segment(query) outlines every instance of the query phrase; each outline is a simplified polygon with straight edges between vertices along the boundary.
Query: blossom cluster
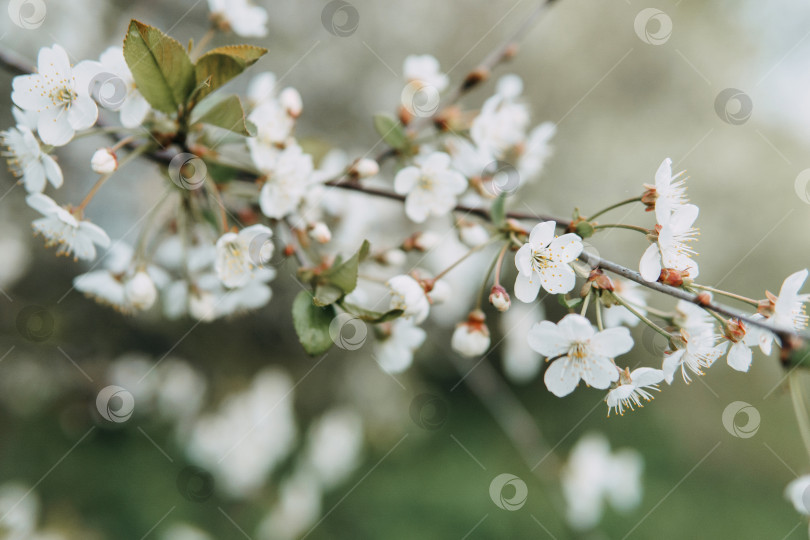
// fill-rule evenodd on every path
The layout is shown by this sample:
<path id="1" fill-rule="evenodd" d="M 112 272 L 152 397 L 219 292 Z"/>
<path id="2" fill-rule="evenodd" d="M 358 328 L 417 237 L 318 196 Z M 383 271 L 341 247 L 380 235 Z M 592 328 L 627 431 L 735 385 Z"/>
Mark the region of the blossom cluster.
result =
<path id="1" fill-rule="evenodd" d="M 375 116 L 374 125 L 387 150 L 376 158 L 366 154 L 352 161 L 344 150 L 319 151 L 297 136 L 298 121 L 305 112 L 302 95 L 268 71 L 250 81 L 245 98 L 220 96 L 218 88 L 258 60 L 267 51 L 248 45 L 189 51 L 157 29 L 132 20 L 125 43 L 73 66 L 60 45 L 40 49 L 35 73 L 14 78 L 12 97 L 16 125 L 0 133 L 9 167 L 27 191 L 26 203 L 39 214 L 31 226 L 58 254 L 89 262 L 102 258 L 73 281 L 75 289 L 128 315 L 159 307 L 167 318 L 189 317 L 206 322 L 262 308 L 270 302 L 278 266 L 294 261 L 296 278 L 304 288 L 293 301 L 292 318 L 303 348 L 315 356 L 336 345 L 349 351 L 363 345 L 340 337 L 343 322 L 374 326 L 374 357 L 386 373 L 406 371 L 428 336 L 424 325 L 456 323 L 448 344 L 461 357 L 487 356 L 493 343 L 487 317 L 503 315 L 507 335 L 517 326 L 510 290 L 521 304 L 534 305 L 552 294 L 567 312 L 555 320 L 537 320 L 518 337 L 523 348 L 547 359 L 543 382 L 552 395 L 564 398 L 582 382 L 603 392 L 609 415 L 643 407 L 663 383 L 673 384 L 678 373 L 687 384 L 724 356 L 732 370 L 748 372 L 755 347 L 768 356 L 775 342 L 784 349 L 783 331 L 801 331 L 809 321 L 803 308 L 810 295 L 800 293 L 809 273 L 803 269 L 786 278 L 778 294 L 752 299 L 700 284 L 696 252 L 698 206 L 688 201 L 685 172 L 673 173 L 671 158 L 664 159 L 648 184 L 641 181 L 638 195 L 586 217 L 576 210 L 572 220 L 540 219 L 506 213 L 515 193 L 538 178 L 552 153 L 553 122 L 533 125 L 519 76 L 503 75 L 480 107 L 462 107 L 449 91 L 450 79 L 432 55 L 411 55 L 403 61 L 401 102 L 395 113 Z M 167 148 L 165 192 L 145 217 L 136 242 L 112 241 L 104 229 L 84 216 L 97 191 L 131 159 Z M 60 204 L 46 193 L 73 181 L 63 177 L 56 155 L 79 136 L 114 134 L 115 144 L 97 149 L 88 162 L 96 183 L 79 204 Z M 586 239 L 608 228 L 629 229 L 644 235 L 637 271 L 611 278 L 586 255 Z M 238 422 L 237 408 L 286 383 L 269 374 L 252 390 L 194 426 L 198 461 L 211 464 L 214 456 L 224 452 L 220 433 Z M 248 37 L 266 36 L 267 12 L 247 2 L 209 1 L 213 29 Z M 631 368 L 616 361 L 635 347 L 632 329 L 641 325 L 664 341 L 652 365 Z M 568 476 L 569 495 L 584 492 L 598 515 L 604 498 L 615 499 L 616 480 L 609 474 L 587 489 L 573 471 Z M 635 204 L 655 215 L 652 227 L 598 222 L 596 218 L 623 204 Z M 654 283 L 694 296 L 667 309 L 649 304 L 644 289 Z M 756 312 L 746 317 L 722 317 L 713 306 L 713 294 L 741 301 Z M 604 468 L 638 476 L 635 460 L 613 459 L 601 443 L 594 444 Z M 275 467 L 270 455 L 285 456 L 296 435 L 291 430 L 277 448 L 259 436 L 255 446 L 270 445 L 259 470 Z M 236 466 L 221 473 L 234 494 L 254 487 Z M 372 194 L 400 201 L 401 208 L 382 210 L 355 199 Z M 132 59 L 151 52 L 162 41 L 161 51 L 148 66 Z M 466 80 L 462 89 L 484 82 L 490 74 L 485 70 Z M 225 64 L 235 66 L 230 73 L 211 71 Z M 397 159 L 391 170 L 383 169 L 390 157 Z M 437 106 L 427 111 L 420 97 Z M 113 112 L 121 125 L 108 125 Z"/>

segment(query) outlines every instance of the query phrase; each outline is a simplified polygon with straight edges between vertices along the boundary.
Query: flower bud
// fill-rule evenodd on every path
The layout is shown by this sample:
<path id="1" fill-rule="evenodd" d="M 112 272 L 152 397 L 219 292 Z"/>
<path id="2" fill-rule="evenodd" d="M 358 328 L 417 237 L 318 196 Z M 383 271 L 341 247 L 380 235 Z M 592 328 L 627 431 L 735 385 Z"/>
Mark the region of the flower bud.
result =
<path id="1" fill-rule="evenodd" d="M 377 175 L 379 172 L 379 165 L 376 160 L 367 158 L 361 158 L 351 165 L 350 174 L 355 175 L 359 178 L 366 178 Z"/>
<path id="2" fill-rule="evenodd" d="M 114 152 L 107 148 L 103 148 L 97 150 L 92 157 L 91 162 L 91 167 L 94 172 L 103 175 L 110 174 L 118 168 L 118 163 L 117 158 Z"/>
<path id="3" fill-rule="evenodd" d="M 490 334 L 485 322 L 485 318 L 484 313 L 479 310 L 475 310 L 469 314 L 467 321 L 458 324 L 452 336 L 451 343 L 453 350 L 466 357 L 475 357 L 484 354 L 490 346 Z"/>
<path id="4" fill-rule="evenodd" d="M 217 303 L 214 295 L 206 291 L 199 291 L 192 294 L 189 298 L 189 313 L 194 317 L 204 322 L 208 322 L 213 321 L 216 317 L 216 309 Z"/>
<path id="5" fill-rule="evenodd" d="M 659 278 L 659 282 L 676 287 L 682 286 L 684 282 L 684 275 L 680 271 L 670 268 L 663 268 Z"/>
<path id="6" fill-rule="evenodd" d="M 380 262 L 386 265 L 391 266 L 401 266 L 406 262 L 407 258 L 406 254 L 402 250 L 398 249 L 391 249 L 382 254 L 379 258 Z"/>
<path id="7" fill-rule="evenodd" d="M 433 305 L 441 304 L 446 302 L 452 297 L 452 288 L 446 281 L 442 280 L 435 281 L 431 280 L 432 284 L 432 288 L 427 294 L 428 298 Z"/>
<path id="8" fill-rule="evenodd" d="M 402 248 L 406 251 L 415 250 L 423 252 L 429 251 L 436 247 L 441 242 L 441 236 L 435 232 L 429 231 L 424 231 L 415 233 L 403 242 Z"/>
<path id="9" fill-rule="evenodd" d="M 459 236 L 461 241 L 467 246 L 472 248 L 480 246 L 489 241 L 490 237 L 489 233 L 486 228 L 479 224 L 467 222 L 461 222 L 459 225 Z"/>
<path id="10" fill-rule="evenodd" d="M 308 234 L 314 240 L 319 243 L 323 244 L 327 243 L 331 240 L 332 236 L 330 230 L 326 224 L 322 222 L 317 222 L 312 224 Z"/>
<path id="11" fill-rule="evenodd" d="M 501 285 L 494 285 L 489 296 L 489 302 L 500 312 L 504 312 L 508 310 L 511 304 L 511 300 L 507 291 Z"/>
<path id="12" fill-rule="evenodd" d="M 143 310 L 149 309 L 153 305 L 157 298 L 157 291 L 154 282 L 147 273 L 143 271 L 138 271 L 126 284 L 124 290 L 127 301 L 133 306 L 138 309 Z"/>
<path id="13" fill-rule="evenodd" d="M 298 118 L 302 112 L 303 105 L 300 93 L 295 88 L 288 87 L 281 91 L 278 98 L 279 102 L 290 117 L 294 118 Z"/>

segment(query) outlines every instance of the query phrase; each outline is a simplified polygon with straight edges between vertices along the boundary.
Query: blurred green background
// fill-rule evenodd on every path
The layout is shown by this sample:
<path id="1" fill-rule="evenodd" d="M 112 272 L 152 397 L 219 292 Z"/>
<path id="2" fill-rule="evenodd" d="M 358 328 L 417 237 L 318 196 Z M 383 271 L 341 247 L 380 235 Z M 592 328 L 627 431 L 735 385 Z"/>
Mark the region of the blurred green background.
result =
<path id="1" fill-rule="evenodd" d="M 363 417 L 365 443 L 362 460 L 351 475 L 324 495 L 318 525 L 307 538 L 700 538 L 804 538 L 808 527 L 783 496 L 784 486 L 797 475 L 810 472 L 778 361 L 757 354 L 749 374 L 735 373 L 722 361 L 689 386 L 678 380 L 641 411 L 606 420 L 602 392 L 582 388 L 562 400 L 550 395 L 539 378 L 511 388 L 562 461 L 583 433 L 604 432 L 614 448 L 635 447 L 645 459 L 643 504 L 627 515 L 608 510 L 598 530 L 574 535 L 554 507 L 555 487 L 540 483 L 534 473 L 557 475 L 547 460 L 533 473 L 483 405 L 460 380 L 449 345 L 449 328 L 433 328 L 412 369 L 395 380 L 378 369 L 366 348 L 352 354 L 333 352 L 318 367 L 299 347 L 288 314 L 297 286 L 282 267 L 270 306 L 249 317 L 197 326 L 191 321 L 164 322 L 156 312 L 128 319 L 72 292 L 60 301 L 81 267 L 55 256 L 30 236 L 23 191 L 19 186 L 0 200 L 0 236 L 22 239 L 28 263 L 18 278 L 9 264 L 0 314 L 0 484 L 13 481 L 35 489 L 29 497 L 40 501 L 39 527 L 74 538 L 157 539 L 174 523 L 190 523 L 217 539 L 256 538 L 258 524 L 277 501 L 279 483 L 293 467 L 294 457 L 287 457 L 259 493 L 239 500 L 217 490 L 202 502 L 189 501 L 178 488 L 178 474 L 189 463 L 169 421 L 141 414 L 113 429 L 99 420 L 93 403 L 112 361 L 129 352 L 183 358 L 206 377 L 205 410 L 210 410 L 267 366 L 282 366 L 295 382 L 294 407 L 299 433 L 331 406 L 348 404 Z M 639 192 L 665 156 L 689 173 L 689 196 L 699 207 L 701 281 L 757 298 L 777 290 L 785 276 L 808 265 L 810 198 L 795 179 L 810 163 L 806 156 L 810 123 L 807 24 L 810 7 L 793 2 L 663 2 L 559 0 L 522 43 L 519 55 L 498 73 L 520 73 L 536 122 L 556 121 L 555 154 L 541 178 L 512 206 L 567 217 L 576 205 L 586 213 Z M 261 2 L 270 11 L 269 38 L 252 41 L 271 50 L 254 71 L 273 70 L 301 92 L 306 107 L 296 132 L 360 155 L 376 142 L 370 115 L 398 106 L 401 64 L 407 54 L 433 53 L 457 82 L 534 9 L 533 1 L 351 1 L 361 16 L 357 32 L 343 39 L 327 33 L 321 23 L 322 0 Z M 33 61 L 39 47 L 60 42 L 75 58 L 94 58 L 109 45 L 120 42 L 130 17 L 155 25 L 183 41 L 203 35 L 208 14 L 204 1 L 49 1 L 46 22 L 39 30 L 20 30 L 0 14 L 0 45 Z M 94 202 L 89 216 L 118 238 L 147 207 L 163 180 L 154 166 L 132 167 Z M 58 200 L 77 201 L 94 181 L 86 165 L 100 138 L 56 152 L 67 179 Z M 526 481 L 530 494 L 524 508 L 510 513 L 494 506 L 488 491 L 492 478 L 507 471 Z M 735 438 L 722 427 L 721 414 L 734 401 L 750 402 L 761 414 L 760 428 L 752 438 Z M 633 234 L 615 231 L 593 240 L 602 255 L 634 267 L 645 245 Z M 649 6 L 662 10 L 673 22 L 672 36 L 660 46 L 643 42 L 633 29 L 637 14 Z M 17 314 L 31 305 L 44 306 L 55 322 L 55 333 L 42 343 L 23 339 L 16 329 Z M 752 115 L 738 126 L 724 121 L 716 110 L 716 97 L 726 88 L 739 88 L 752 99 Z M 427 391 L 443 403 L 438 429 L 423 429 L 410 417 L 412 399 Z M 626 363 L 658 366 L 654 343 L 636 330 L 638 346 Z M 476 105 L 493 91 L 491 82 L 464 102 Z M 500 372 L 502 346 L 483 360 Z M 649 224 L 652 217 L 635 212 L 626 221 Z M 13 187 L 13 177 L 3 172 L 2 192 Z M 1 125 L 13 125 L 6 100 Z M 560 317 L 560 306 L 550 305 L 549 319 Z M 218 37 L 215 45 L 244 40 Z M 249 75 L 231 84 L 241 91 Z M 11 78 L 3 74 L 1 82 L 10 92 Z"/>

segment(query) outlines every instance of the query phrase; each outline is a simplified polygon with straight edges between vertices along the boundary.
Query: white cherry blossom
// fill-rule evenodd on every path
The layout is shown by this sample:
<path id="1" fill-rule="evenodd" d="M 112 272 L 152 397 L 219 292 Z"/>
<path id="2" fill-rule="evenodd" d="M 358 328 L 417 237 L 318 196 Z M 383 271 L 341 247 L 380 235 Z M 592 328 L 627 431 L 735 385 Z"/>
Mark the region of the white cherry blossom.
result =
<path id="1" fill-rule="evenodd" d="M 467 187 L 467 181 L 460 173 L 450 168 L 451 156 L 442 152 L 434 152 L 424 158 L 419 166 L 409 166 L 400 170 L 395 177 L 394 188 L 399 195 L 406 195 L 405 206 L 406 215 L 415 222 L 422 223 L 430 216 L 440 216 L 448 214 L 456 205 L 457 198 Z"/>
<path id="2" fill-rule="evenodd" d="M 497 159 L 504 159 L 510 151 L 525 141 L 526 133 L 530 118 L 528 109 L 526 105 L 517 101 L 522 88 L 522 83 L 517 76 L 508 76 L 500 79 L 497 93 L 485 101 L 480 113 L 473 122 L 470 129 L 470 136 L 477 146 Z"/>
<path id="3" fill-rule="evenodd" d="M 580 237 L 572 232 L 558 237 L 554 235 L 556 223 L 551 220 L 537 224 L 531 231 L 528 242 L 519 249 L 515 256 L 515 262 L 518 272 L 515 287 L 515 297 L 524 302 L 531 302 L 535 300 L 541 288 L 552 294 L 565 293 L 573 289 L 575 282 L 575 273 L 569 263 L 575 260 L 582 252 L 583 246 Z"/>
<path id="4" fill-rule="evenodd" d="M 697 375 L 704 375 L 703 368 L 708 368 L 721 356 L 725 353 L 727 343 L 716 344 L 717 338 L 712 327 L 705 328 L 695 327 L 688 330 L 683 328 L 680 333 L 680 338 L 676 338 L 680 342 L 678 347 L 675 351 L 667 352 L 663 362 L 662 368 L 667 383 L 672 384 L 676 372 L 680 368 L 684 380 L 687 384 L 691 382 L 688 370 Z"/>
<path id="5" fill-rule="evenodd" d="M 272 241 L 273 231 L 265 225 L 257 224 L 245 228 L 237 233 L 233 232 L 224 233 L 216 242 L 216 256 L 214 267 L 217 275 L 224 285 L 229 288 L 242 287 L 250 281 L 255 270 L 268 262 L 272 257 L 274 250 L 274 246 Z"/>
<path id="6" fill-rule="evenodd" d="M 606 503 L 621 512 L 626 512 L 640 505 L 642 494 L 642 483 L 643 459 L 637 451 L 630 449 L 622 449 L 612 453 L 608 440 L 603 435 L 590 433 L 583 436 L 574 446 L 561 474 L 563 493 L 567 505 L 566 519 L 575 530 L 585 530 L 595 527 L 601 519 Z"/>
<path id="7" fill-rule="evenodd" d="M 12 101 L 24 111 L 33 111 L 38 113 L 37 132 L 44 143 L 56 146 L 65 145 L 72 139 L 76 131 L 86 129 L 94 125 L 98 116 L 98 109 L 90 94 L 91 80 L 102 68 L 97 62 L 83 61 L 72 68 L 67 54 L 61 46 L 55 44 L 52 48 L 44 47 L 39 51 L 37 73 L 14 77 L 13 84 Z"/>
<path id="8" fill-rule="evenodd" d="M 415 324 L 419 324 L 426 319 L 430 308 L 430 302 L 423 288 L 413 277 L 406 275 L 399 275 L 391 278 L 387 283 L 391 296 L 389 305 L 389 309 L 400 309 L 404 311 L 403 316 L 411 319 Z"/>
<path id="9" fill-rule="evenodd" d="M 624 415 L 624 408 L 634 410 L 636 406 L 643 407 L 642 401 L 652 401 L 653 395 L 648 392 L 648 389 L 658 391 L 657 385 L 663 381 L 665 377 L 663 370 L 646 367 L 640 367 L 631 372 L 627 369 L 620 374 L 619 385 L 608 392 L 606 399 L 609 417 L 611 409 L 615 409 L 620 415 Z"/>
<path id="10" fill-rule="evenodd" d="M 31 130 L 24 125 L 18 125 L 0 133 L 0 141 L 7 149 L 2 153 L 6 158 L 10 170 L 14 176 L 20 179 L 28 193 L 41 193 L 46 188 L 46 181 L 51 183 L 55 188 L 59 188 L 63 183 L 63 177 L 61 169 L 54 159 L 42 150 L 39 143 Z"/>
<path id="11" fill-rule="evenodd" d="M 613 328 L 597 332 L 586 318 L 577 314 L 568 314 L 557 325 L 546 320 L 534 325 L 528 335 L 529 347 L 553 361 L 545 372 L 544 381 L 550 391 L 560 397 L 570 394 L 577 386 L 580 380 L 584 380 L 588 385 L 601 389 L 606 389 L 619 378 L 619 372 L 612 359 L 631 350 L 633 346 L 633 341 L 627 328 Z"/>
<path id="12" fill-rule="evenodd" d="M 152 108 L 137 88 L 132 74 L 124 57 L 122 47 L 113 46 L 104 51 L 98 60 L 106 71 L 119 78 L 123 88 L 110 82 L 98 89 L 100 103 L 113 111 L 119 111 L 121 124 L 125 127 L 132 128 L 140 126 L 146 118 Z M 116 93 L 123 91 L 125 95 L 105 96 L 105 86 L 109 86 Z"/>
<path id="13" fill-rule="evenodd" d="M 311 156 L 307 154 L 296 144 L 292 144 L 284 149 L 279 155 L 271 171 L 267 171 L 268 177 L 261 190 L 259 197 L 259 201 L 262 212 L 267 216 L 276 219 L 280 219 L 294 212 L 302 201 L 310 184 L 310 178 L 313 172 L 313 164 Z"/>
<path id="14" fill-rule="evenodd" d="M 268 18 L 268 12 L 263 8 L 255 5 L 249 0 L 207 0 L 212 18 L 219 27 L 225 30 L 230 30 L 243 37 L 265 37 L 268 31 L 266 26 Z"/>
<path id="15" fill-rule="evenodd" d="M 788 484 L 785 490 L 785 496 L 793 505 L 796 511 L 805 516 L 810 516 L 810 475 L 804 475 L 795 479 Z"/>
<path id="16" fill-rule="evenodd" d="M 699 210 L 697 206 L 690 204 L 686 204 L 676 209 L 665 223 L 659 223 L 656 241 L 649 246 L 643 255 L 640 262 L 640 272 L 645 281 L 654 282 L 659 279 L 662 269 L 667 268 L 676 270 L 693 278 L 697 277 L 699 271 L 697 263 L 690 258 L 696 253 L 688 244 L 696 239 L 697 229 L 692 227 L 698 216 Z"/>
<path id="17" fill-rule="evenodd" d="M 424 55 L 411 55 L 406 58 L 403 65 L 403 70 L 404 78 L 409 82 L 416 82 L 422 85 L 431 86 L 440 92 L 446 89 L 449 83 L 449 77 L 441 71 L 439 61 L 432 55 L 426 54 Z"/>
<path id="18" fill-rule="evenodd" d="M 682 177 L 686 171 L 682 171 L 673 176 L 672 173 L 672 159 L 666 158 L 659 167 L 655 175 L 655 185 L 644 184 L 648 190 L 654 190 L 654 204 L 656 219 L 659 224 L 664 224 L 668 222 L 671 215 L 689 202 L 686 193 L 685 178 Z"/>
<path id="19" fill-rule="evenodd" d="M 375 342 L 375 357 L 381 368 L 385 371 L 393 374 L 402 372 L 409 368 L 413 361 L 414 353 L 423 343 L 426 337 L 426 332 L 414 324 L 412 320 L 407 318 L 400 318 L 386 324 L 383 331 L 385 335 Z"/>
<path id="20" fill-rule="evenodd" d="M 28 196 L 25 200 L 29 206 L 41 213 L 44 217 L 34 220 L 32 226 L 36 234 L 40 234 L 45 238 L 46 246 L 58 245 L 57 255 L 73 256 L 75 260 L 93 260 L 96 256 L 96 250 L 95 245 L 105 248 L 109 246 L 110 239 L 103 229 L 88 221 L 78 219 L 70 212 L 56 203 L 49 197 L 43 194 L 36 193 Z"/>
<path id="21" fill-rule="evenodd" d="M 810 299 L 810 294 L 798 294 L 808 277 L 808 269 L 803 269 L 788 276 L 784 281 L 780 289 L 779 295 L 775 298 L 769 295 L 772 305 L 772 314 L 768 316 L 767 320 L 777 326 L 785 328 L 792 328 L 796 330 L 802 330 L 808 325 L 808 317 L 806 313 L 805 305 Z M 767 355 L 771 353 L 773 341 L 778 338 L 771 332 L 764 330 L 758 332 L 759 345 L 763 353 Z"/>

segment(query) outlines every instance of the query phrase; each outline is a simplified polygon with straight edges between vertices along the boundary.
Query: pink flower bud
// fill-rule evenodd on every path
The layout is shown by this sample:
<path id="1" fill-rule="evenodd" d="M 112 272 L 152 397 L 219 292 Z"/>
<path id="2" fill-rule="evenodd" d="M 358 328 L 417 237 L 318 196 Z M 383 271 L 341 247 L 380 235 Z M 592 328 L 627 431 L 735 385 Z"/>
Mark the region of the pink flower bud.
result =
<path id="1" fill-rule="evenodd" d="M 511 300 L 507 291 L 501 285 L 494 285 L 489 296 L 489 302 L 500 312 L 505 312 L 510 308 Z"/>

